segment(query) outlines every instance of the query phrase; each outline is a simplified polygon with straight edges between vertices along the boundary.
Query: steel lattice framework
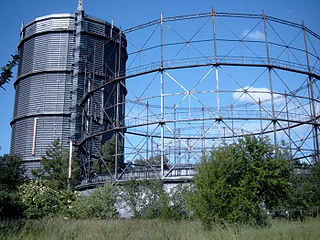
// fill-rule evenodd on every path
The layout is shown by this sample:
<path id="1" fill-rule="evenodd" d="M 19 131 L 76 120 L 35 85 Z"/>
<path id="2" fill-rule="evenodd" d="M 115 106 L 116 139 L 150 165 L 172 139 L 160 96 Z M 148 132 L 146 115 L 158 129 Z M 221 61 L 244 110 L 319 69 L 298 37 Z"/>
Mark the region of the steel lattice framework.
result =
<path id="1" fill-rule="evenodd" d="M 148 178 L 157 177 L 163 180 L 186 180 L 191 178 L 194 173 L 194 166 L 207 151 L 224 142 L 232 142 L 247 135 L 269 136 L 273 144 L 280 148 L 286 148 L 292 159 L 297 163 L 306 162 L 311 163 L 319 159 L 320 75 L 320 36 L 309 29 L 302 23 L 298 24 L 262 14 L 249 14 L 216 12 L 212 9 L 209 13 L 195 14 L 171 17 L 165 17 L 121 31 L 126 35 L 128 46 L 128 59 L 125 72 L 116 72 L 98 87 L 87 89 L 81 101 L 80 105 L 83 110 L 83 125 L 94 120 L 94 116 L 90 115 L 91 102 L 97 102 L 96 107 L 101 108 L 101 117 L 110 120 L 108 124 L 97 128 L 85 128 L 80 141 L 75 144 L 79 149 L 83 174 L 82 186 L 87 187 L 107 180 L 122 181 L 131 178 Z M 95 146 L 95 139 L 106 133 L 115 134 L 114 153 L 110 165 L 103 155 L 100 146 Z M 95 98 L 96 93 L 111 85 L 116 88 L 116 104 L 100 106 Z M 108 117 L 109 112 L 118 113 L 120 108 L 125 112 L 125 119 Z M 78 71 L 91 78 L 100 74 L 83 68 Z M 96 160 L 103 166 L 104 171 L 97 172 L 91 167 Z M 128 93 L 125 98 L 120 97 L 119 89 L 125 85 Z M 100 151 L 100 155 L 87 154 L 94 148 Z M 119 59 L 117 69 L 124 69 Z M 95 53 L 94 49 L 91 60 L 94 66 Z M 119 159 L 126 164 L 118 165 Z"/>

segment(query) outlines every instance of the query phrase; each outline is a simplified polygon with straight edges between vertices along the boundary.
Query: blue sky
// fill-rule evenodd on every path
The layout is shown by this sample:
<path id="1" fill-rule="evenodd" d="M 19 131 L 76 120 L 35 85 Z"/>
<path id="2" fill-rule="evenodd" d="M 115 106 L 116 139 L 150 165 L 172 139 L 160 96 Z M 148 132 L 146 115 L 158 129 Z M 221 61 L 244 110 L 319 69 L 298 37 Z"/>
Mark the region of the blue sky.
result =
<path id="1" fill-rule="evenodd" d="M 216 0 L 212 1 L 206 0 L 164 0 L 160 1 L 146 0 L 138 0 L 134 1 L 130 0 L 115 1 L 99 0 L 84 0 L 84 6 L 87 14 L 109 21 L 114 18 L 116 26 L 120 26 L 124 29 L 149 21 L 159 18 L 161 12 L 166 16 L 180 15 L 193 13 L 210 12 L 213 5 L 217 12 L 234 12 L 261 13 L 263 8 L 268 15 L 299 23 L 303 19 L 306 25 L 315 32 L 320 34 L 320 19 L 319 15 L 320 9 L 320 0 L 282 0 L 274 0 L 262 1 L 256 0 L 236 1 Z M 6 1 L 2 0 L 1 4 L 0 25 L 1 32 L 0 37 L 0 66 L 4 65 L 15 51 L 19 40 L 19 33 L 22 21 L 26 23 L 39 16 L 55 13 L 65 13 L 74 12 L 76 8 L 76 0 L 16 0 Z M 5 85 L 6 91 L 0 90 L 0 148 L 0 155 L 9 152 L 10 144 L 11 128 L 9 122 L 11 121 L 13 113 L 14 92 L 12 83 Z"/>

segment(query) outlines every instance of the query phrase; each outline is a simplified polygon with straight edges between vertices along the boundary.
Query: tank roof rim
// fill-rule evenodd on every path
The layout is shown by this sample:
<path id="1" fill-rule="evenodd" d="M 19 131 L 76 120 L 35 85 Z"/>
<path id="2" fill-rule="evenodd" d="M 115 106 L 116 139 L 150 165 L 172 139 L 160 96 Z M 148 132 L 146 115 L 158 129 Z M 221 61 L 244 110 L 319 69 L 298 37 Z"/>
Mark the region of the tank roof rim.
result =
<path id="1" fill-rule="evenodd" d="M 74 18 L 75 14 L 67 13 L 53 13 L 55 14 L 50 14 L 38 17 L 30 21 L 26 24 L 23 27 L 21 31 L 22 31 L 27 27 L 28 27 L 34 23 L 40 21 L 52 18 L 72 18 L 70 17 Z"/>

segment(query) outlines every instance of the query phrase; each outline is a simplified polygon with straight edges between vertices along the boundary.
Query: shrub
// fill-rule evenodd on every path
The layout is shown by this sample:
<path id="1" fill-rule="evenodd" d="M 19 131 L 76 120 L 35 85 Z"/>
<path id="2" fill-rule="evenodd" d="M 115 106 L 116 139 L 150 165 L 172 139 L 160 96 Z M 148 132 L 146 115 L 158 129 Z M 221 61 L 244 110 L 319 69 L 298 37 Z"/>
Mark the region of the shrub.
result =
<path id="1" fill-rule="evenodd" d="M 6 154 L 0 157 L 0 217 L 10 218 L 17 217 L 21 216 L 23 209 L 20 196 L 18 193 L 18 188 L 25 180 L 24 176 L 23 178 L 24 169 L 21 165 L 21 158 L 16 156 Z"/>
<path id="2" fill-rule="evenodd" d="M 121 187 L 121 200 L 125 206 L 129 207 L 132 212 L 134 218 L 151 218 L 160 217 L 161 209 L 168 204 L 167 201 L 165 194 L 164 196 L 163 183 L 159 180 L 137 180 L 133 179 L 125 182 Z"/>
<path id="3" fill-rule="evenodd" d="M 88 196 L 82 195 L 73 202 L 69 207 L 68 215 L 72 218 L 81 219 L 90 219 L 94 218 L 101 219 L 111 219 L 115 218 L 119 215 L 115 206 L 117 199 L 118 188 L 114 184 L 108 183 L 101 187 L 97 188 L 91 191 Z"/>
<path id="4" fill-rule="evenodd" d="M 58 190 L 66 190 L 67 188 L 68 167 L 69 163 L 69 152 L 67 149 L 63 150 L 59 139 L 57 139 L 48 148 L 45 155 L 41 157 L 41 161 L 42 168 L 39 168 L 32 171 L 32 173 L 36 179 L 42 180 L 46 180 L 46 185 L 53 189 Z M 78 180 L 79 174 L 79 165 L 76 158 L 75 154 L 73 154 L 72 163 L 72 178 L 70 183 L 73 188 L 75 186 Z"/>
<path id="5" fill-rule="evenodd" d="M 25 207 L 24 215 L 28 218 L 34 219 L 41 218 L 48 216 L 52 216 L 61 215 L 70 205 L 77 197 L 74 193 L 66 191 L 61 191 L 55 190 L 51 188 L 47 185 L 47 181 L 43 180 L 34 180 L 24 184 L 19 189 L 22 202 Z"/>
<path id="6" fill-rule="evenodd" d="M 151 219 L 155 218 L 179 220 L 186 219 L 191 217 L 191 213 L 189 204 L 187 199 L 192 189 L 190 185 L 188 186 L 178 185 L 170 189 L 167 193 L 161 180 L 131 180 L 124 183 L 121 187 L 121 194 L 120 198 L 124 206 L 129 207 L 132 213 L 134 218 L 144 218 Z"/>
<path id="7" fill-rule="evenodd" d="M 204 224 L 209 226 L 213 223 L 245 223 L 261 225 L 266 224 L 266 209 L 271 210 L 281 206 L 285 206 L 293 189 L 290 184 L 293 175 L 293 166 L 287 158 L 287 153 L 274 148 L 270 143 L 268 139 L 251 137 L 246 137 L 245 139 L 230 145 L 224 145 L 213 149 L 210 154 L 210 158 L 205 158 L 197 168 L 198 172 L 194 178 L 196 190 L 192 197 L 190 202 L 195 213 Z"/>
<path id="8" fill-rule="evenodd" d="M 192 213 L 190 205 L 188 201 L 188 199 L 190 196 L 193 190 L 193 185 L 185 185 L 179 184 L 174 187 L 167 193 L 164 194 L 162 207 L 160 213 L 160 217 L 164 219 L 181 220 L 189 219 L 192 218 Z"/>

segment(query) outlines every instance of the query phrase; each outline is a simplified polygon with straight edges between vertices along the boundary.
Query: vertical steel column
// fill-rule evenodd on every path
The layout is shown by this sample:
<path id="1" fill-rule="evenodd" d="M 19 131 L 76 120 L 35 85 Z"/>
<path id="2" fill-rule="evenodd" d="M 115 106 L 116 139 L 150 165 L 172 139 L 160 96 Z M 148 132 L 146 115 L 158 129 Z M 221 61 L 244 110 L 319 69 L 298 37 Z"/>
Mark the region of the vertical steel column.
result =
<path id="1" fill-rule="evenodd" d="M 116 83 L 116 119 L 115 146 L 115 156 L 114 175 L 116 180 L 118 176 L 118 165 L 119 145 L 118 147 L 119 141 L 119 106 L 120 88 L 120 83 L 119 79 Z M 119 39 L 118 58 L 118 68 L 117 75 L 118 79 L 120 77 L 121 61 L 122 40 L 122 30 L 120 26 Z"/>
<path id="2" fill-rule="evenodd" d="M 146 118 L 147 123 L 146 128 L 147 126 L 147 133 L 146 148 L 146 159 L 148 162 L 149 158 L 149 105 L 148 100 L 146 105 L 147 113 L 147 120 Z"/>
<path id="3" fill-rule="evenodd" d="M 290 155 L 290 159 L 292 159 L 292 148 L 291 137 L 290 122 L 289 117 L 288 102 L 287 97 L 287 93 L 285 90 L 285 99 L 286 109 L 287 125 L 288 131 L 289 141 Z"/>
<path id="4" fill-rule="evenodd" d="M 204 119 L 205 117 L 205 107 L 206 106 L 202 105 L 202 120 L 203 118 L 202 123 L 202 129 L 201 133 L 202 139 L 202 156 L 204 156 L 205 150 L 205 135 L 204 137 L 205 133 Z"/>
<path id="5" fill-rule="evenodd" d="M 221 142 L 220 122 L 221 120 L 220 111 L 220 107 L 219 88 L 219 83 L 218 70 L 217 59 L 218 61 L 217 53 L 216 34 L 216 29 L 215 16 L 215 12 L 213 7 L 212 10 L 212 18 L 213 30 L 214 48 L 215 69 L 215 84 L 216 92 L 217 110 L 217 114 L 216 119 L 218 126 L 218 131 L 219 145 Z"/>
<path id="6" fill-rule="evenodd" d="M 82 109 L 82 120 L 81 124 L 83 133 L 82 132 L 81 136 L 87 136 L 88 128 L 88 117 L 86 108 L 87 104 L 85 104 Z M 87 90 L 88 85 L 87 80 L 87 65 L 88 59 L 86 55 L 84 66 L 85 66 L 84 73 L 84 83 L 83 96 L 86 94 L 88 89 Z M 87 151 L 84 155 L 84 153 L 81 153 L 81 158 L 82 170 L 84 171 L 84 175 L 87 177 L 88 176 L 87 169 L 85 165 L 85 164 L 87 160 Z M 87 147 L 87 142 L 86 145 Z"/>
<path id="7" fill-rule="evenodd" d="M 104 88 L 102 88 L 100 92 L 101 94 L 101 99 L 100 114 L 100 125 L 101 125 L 100 127 L 101 131 L 104 131 Z M 102 142 L 102 134 L 100 137 L 100 138 Z"/>
<path id="8" fill-rule="evenodd" d="M 93 54 L 93 59 L 92 74 L 92 78 L 91 80 L 89 76 L 88 88 L 90 92 L 92 87 L 93 90 L 94 88 L 95 81 L 96 63 L 96 43 L 94 43 Z M 89 121 L 88 127 L 89 135 L 93 134 L 92 133 L 93 123 L 93 117 L 95 113 L 93 110 L 94 103 L 89 97 L 88 101 Z M 90 179 L 91 169 L 92 155 L 92 151 L 93 141 L 95 141 L 95 139 L 91 138 L 89 141 L 89 150 L 88 169 L 89 177 Z M 90 96 L 93 97 L 93 95 Z"/>
<path id="9" fill-rule="evenodd" d="M 262 118 L 261 103 L 262 105 L 261 100 L 259 97 L 258 103 L 259 107 L 259 111 L 260 125 L 260 132 L 261 130 L 260 134 L 261 138 L 263 135 L 263 129 Z"/>
<path id="10" fill-rule="evenodd" d="M 160 125 L 161 129 L 161 167 L 161 172 L 162 178 L 164 175 L 164 153 L 165 155 L 164 146 L 164 92 L 163 67 L 163 16 L 161 12 L 160 22 L 161 26 L 161 60 L 160 64 L 161 72 L 161 111 L 161 121 Z"/>
<path id="11" fill-rule="evenodd" d="M 233 110 L 233 104 L 230 105 L 231 113 L 231 119 L 232 127 L 231 125 L 232 131 L 232 139 L 234 143 L 234 125 Z"/>
<path id="12" fill-rule="evenodd" d="M 153 159 L 154 155 L 154 147 L 153 144 L 154 146 L 153 136 L 152 134 L 151 137 L 151 156 Z"/>
<path id="13" fill-rule="evenodd" d="M 176 159 L 177 161 L 176 154 L 176 106 L 174 103 L 173 107 L 174 115 L 174 153 L 173 151 L 174 155 L 174 162 L 176 165 Z"/>
<path id="14" fill-rule="evenodd" d="M 302 20 L 302 27 L 304 40 L 305 48 L 306 59 L 308 70 L 308 87 L 309 97 L 310 113 L 312 121 L 313 129 L 313 139 L 315 154 L 315 160 L 319 160 L 319 154 L 320 156 L 319 147 L 318 130 L 316 116 L 316 109 L 314 100 L 313 81 L 311 75 L 311 70 L 309 60 L 308 47 L 306 37 L 306 32 L 304 23 Z"/>
<path id="15" fill-rule="evenodd" d="M 262 16 L 264 24 L 265 41 L 266 45 L 267 57 L 268 65 L 269 81 L 271 98 L 272 110 L 272 118 L 274 138 L 274 145 L 277 146 L 277 142 L 276 127 L 277 120 L 275 114 L 274 100 L 273 89 L 272 79 L 271 70 L 270 54 L 269 49 L 269 44 L 267 32 L 267 27 L 266 16 L 264 10 L 262 12 Z"/>
<path id="16" fill-rule="evenodd" d="M 76 122 L 77 118 L 78 102 L 78 92 L 79 74 L 80 58 L 81 38 L 82 24 L 84 15 L 84 11 L 82 3 L 82 0 L 79 0 L 77 10 L 75 14 L 75 44 L 74 59 L 74 63 L 72 81 L 71 105 L 70 130 L 70 138 L 74 140 L 75 142 L 76 138 Z M 85 177 L 88 178 L 89 174 L 87 174 L 86 170 L 86 160 L 84 156 L 82 159 L 83 160 L 82 164 L 84 172 Z"/>
<path id="17" fill-rule="evenodd" d="M 84 131 L 86 135 L 87 129 L 87 119 L 86 108 L 86 104 L 82 109 L 82 123 L 81 121 L 82 127 L 82 131 Z M 84 73 L 84 82 L 83 97 L 86 93 L 87 95 L 87 89 L 88 91 L 87 86 L 88 86 L 87 79 L 87 55 L 85 58 L 84 68 L 85 66 Z"/>
<path id="18" fill-rule="evenodd" d="M 218 66 L 217 62 L 218 62 L 217 48 L 216 29 L 215 13 L 214 8 L 212 8 L 211 17 L 212 17 L 213 33 L 213 39 L 214 55 L 215 73 L 216 90 L 217 106 L 217 113 L 216 120 L 218 125 L 218 129 L 219 145 L 221 142 L 220 123 L 221 119 L 220 112 L 220 106 L 219 87 L 219 81 Z"/>
<path id="19" fill-rule="evenodd" d="M 115 141 L 115 162 L 114 171 L 115 177 L 117 180 L 118 173 L 117 175 L 118 169 L 118 151 L 119 145 L 118 147 L 119 139 L 119 134 L 118 130 L 119 124 L 119 102 L 120 90 L 120 86 L 119 82 L 117 82 L 116 99 L 116 124 Z"/>
<path id="20" fill-rule="evenodd" d="M 187 142 L 187 147 L 188 145 L 187 154 L 187 162 L 189 165 L 190 159 L 190 154 L 191 150 L 190 145 L 190 140 L 188 137 Z"/>
<path id="21" fill-rule="evenodd" d="M 217 64 L 217 53 L 216 38 L 216 29 L 215 16 L 215 12 L 213 6 L 212 9 L 212 19 L 213 29 L 214 45 L 214 54 L 215 64 Z M 217 65 L 216 66 L 217 68 Z"/>
<path id="22" fill-rule="evenodd" d="M 180 132 L 180 128 L 178 128 L 178 164 L 181 164 L 181 139 Z"/>
<path id="23" fill-rule="evenodd" d="M 102 88 L 100 91 L 101 95 L 101 99 L 100 116 L 100 131 L 104 131 L 105 130 L 104 127 L 104 98 L 105 88 Z M 104 76 L 105 79 L 106 75 L 106 71 L 105 64 L 104 58 L 105 60 L 105 44 L 103 44 L 102 49 L 102 59 L 103 65 L 102 63 L 103 69 L 102 67 L 102 72 Z M 103 135 L 100 135 L 100 141 L 102 144 L 103 136 Z"/>

